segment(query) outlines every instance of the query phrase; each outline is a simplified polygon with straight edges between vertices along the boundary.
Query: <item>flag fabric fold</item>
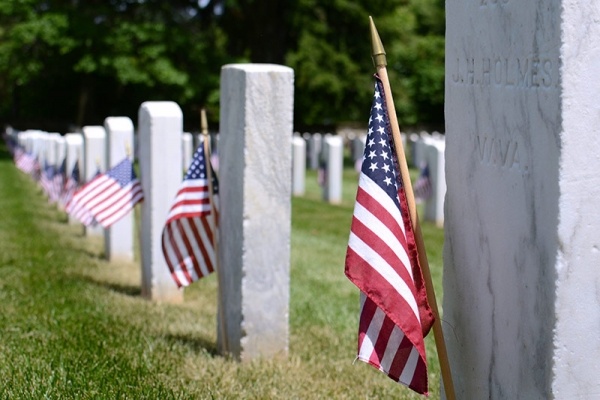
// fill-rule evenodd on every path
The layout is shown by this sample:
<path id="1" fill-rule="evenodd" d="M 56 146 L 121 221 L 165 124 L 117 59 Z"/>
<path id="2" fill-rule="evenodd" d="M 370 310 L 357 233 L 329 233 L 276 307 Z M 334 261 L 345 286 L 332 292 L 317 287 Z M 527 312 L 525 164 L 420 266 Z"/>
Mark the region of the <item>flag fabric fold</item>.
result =
<path id="1" fill-rule="evenodd" d="M 100 173 L 78 190 L 67 204 L 66 209 L 67 213 L 88 226 L 98 223 L 104 228 L 109 227 L 130 212 L 137 203 L 143 200 L 143 193 L 141 185 L 134 172 L 132 163 L 127 156 L 125 159 L 105 173 Z"/>
<path id="2" fill-rule="evenodd" d="M 428 303 L 402 180 L 394 148 L 387 108 L 383 95 L 383 85 L 377 78 L 369 123 L 369 127 L 353 217 L 345 264 L 345 274 L 361 290 L 361 303 L 358 340 L 358 359 L 368 363 L 385 373 L 393 380 L 406 385 L 418 393 L 427 394 L 428 386 L 424 338 L 432 326 L 434 317 Z"/>
<path id="3" fill-rule="evenodd" d="M 181 186 L 171 206 L 162 234 L 162 248 L 164 257 L 173 278 L 178 287 L 186 286 L 213 272 L 216 267 L 216 240 L 218 221 L 218 183 L 204 149 L 204 143 L 201 143 L 194 155 Z M 211 176 L 213 181 L 208 183 Z"/>

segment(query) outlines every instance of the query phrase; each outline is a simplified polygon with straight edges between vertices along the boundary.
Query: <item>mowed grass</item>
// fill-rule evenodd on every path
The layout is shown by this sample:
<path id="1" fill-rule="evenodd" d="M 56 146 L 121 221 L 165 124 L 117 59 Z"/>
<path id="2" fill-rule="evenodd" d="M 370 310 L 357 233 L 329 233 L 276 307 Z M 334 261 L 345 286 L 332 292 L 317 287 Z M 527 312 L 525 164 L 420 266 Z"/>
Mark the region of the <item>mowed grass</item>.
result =
<path id="1" fill-rule="evenodd" d="M 0 323 L 0 398 L 15 399 L 412 399 L 421 398 L 364 363 L 355 362 L 359 293 L 344 275 L 344 260 L 356 187 L 356 173 L 349 169 L 345 172 L 343 204 L 334 206 L 322 202 L 315 172 L 307 173 L 307 195 L 293 200 L 289 357 L 285 359 L 263 360 L 241 363 L 219 355 L 216 348 L 216 276 L 212 275 L 186 289 L 184 304 L 156 304 L 140 297 L 140 267 L 138 263 L 108 262 L 103 259 L 102 239 L 84 236 L 81 226 L 68 224 L 65 214 L 49 203 L 34 182 L 14 167 L 5 149 L 0 147 Z M 441 253 L 443 238 L 441 230 L 426 224 L 423 228 L 438 296 L 441 304 Z M 439 371 L 432 334 L 427 340 L 431 398 L 439 398 Z"/>

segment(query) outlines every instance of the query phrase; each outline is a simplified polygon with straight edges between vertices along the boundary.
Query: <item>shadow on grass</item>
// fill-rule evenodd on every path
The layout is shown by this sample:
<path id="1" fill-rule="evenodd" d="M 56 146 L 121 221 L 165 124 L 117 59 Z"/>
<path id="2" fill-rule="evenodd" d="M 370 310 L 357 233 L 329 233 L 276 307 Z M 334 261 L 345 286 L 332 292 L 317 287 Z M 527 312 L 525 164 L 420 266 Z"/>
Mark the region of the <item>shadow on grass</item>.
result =
<path id="1" fill-rule="evenodd" d="M 187 348 L 191 351 L 195 353 L 202 352 L 206 353 L 212 357 L 220 357 L 220 355 L 217 348 L 216 343 L 203 337 L 194 336 L 191 334 L 170 334 L 165 337 L 167 341 Z"/>
<path id="2" fill-rule="evenodd" d="M 141 288 L 138 286 L 107 282 L 103 281 L 97 280 L 89 276 L 83 275 L 79 275 L 80 278 L 85 281 L 93 284 L 97 286 L 105 288 L 111 291 L 119 293 L 128 296 L 137 297 L 141 297 Z"/>

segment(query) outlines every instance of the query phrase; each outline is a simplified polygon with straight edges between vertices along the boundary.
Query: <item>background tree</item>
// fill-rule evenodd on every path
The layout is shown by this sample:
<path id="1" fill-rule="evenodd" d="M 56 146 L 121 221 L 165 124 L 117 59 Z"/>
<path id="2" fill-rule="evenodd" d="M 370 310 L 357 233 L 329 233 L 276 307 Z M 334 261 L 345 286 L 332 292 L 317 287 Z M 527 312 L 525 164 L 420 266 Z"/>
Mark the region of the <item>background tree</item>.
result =
<path id="1" fill-rule="evenodd" d="M 264 62 L 290 65 L 295 71 L 295 123 L 298 130 L 330 129 L 342 123 L 357 122 L 363 125 L 372 90 L 374 69 L 370 59 L 368 16 L 374 17 L 388 53 L 389 70 L 400 120 L 403 125 L 438 125 L 443 123 L 444 30 L 444 3 L 440 0 L 372 0 L 319 2 L 315 0 L 179 0 L 166 2 L 158 0 L 133 1 L 129 0 L 0 0 L 0 119 L 13 124 L 65 132 L 69 125 L 99 124 L 107 115 L 128 115 L 135 121 L 140 103 L 149 100 L 173 100 L 180 104 L 184 112 L 187 129 L 198 129 L 198 108 L 207 106 L 213 127 L 218 120 L 220 66 L 234 62 Z"/>

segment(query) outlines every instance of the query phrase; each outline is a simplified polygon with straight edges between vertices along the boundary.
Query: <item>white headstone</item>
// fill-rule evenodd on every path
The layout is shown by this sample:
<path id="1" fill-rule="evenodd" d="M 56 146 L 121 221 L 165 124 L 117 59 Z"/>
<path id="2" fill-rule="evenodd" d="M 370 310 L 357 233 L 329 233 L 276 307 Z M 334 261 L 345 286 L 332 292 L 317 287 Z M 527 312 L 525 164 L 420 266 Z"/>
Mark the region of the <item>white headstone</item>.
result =
<path id="1" fill-rule="evenodd" d="M 83 176 L 83 182 L 89 182 L 99 172 L 101 173 L 106 171 L 106 132 L 104 126 L 85 126 L 82 128 L 84 143 L 84 161 L 83 165 L 84 169 Z M 86 227 L 85 230 L 86 235 L 100 236 L 104 234 L 104 230 L 99 224 L 95 226 Z"/>
<path id="2" fill-rule="evenodd" d="M 37 157 L 41 167 L 43 168 L 44 163 L 45 159 L 45 153 L 46 139 L 47 133 L 39 130 L 26 130 L 21 134 L 25 137 L 26 145 L 26 151 L 31 153 L 35 157 Z"/>
<path id="3" fill-rule="evenodd" d="M 413 154 L 412 155 L 412 159 L 415 167 L 417 168 L 421 166 L 422 164 L 426 162 L 427 145 L 425 144 L 431 139 L 431 135 L 427 132 L 423 131 L 417 135 L 417 138 L 412 147 Z"/>
<path id="4" fill-rule="evenodd" d="M 81 133 L 66 133 L 64 137 L 67 145 L 66 154 L 66 173 L 67 179 L 72 176 L 76 163 L 79 163 L 79 167 L 80 180 L 82 179 L 83 161 L 83 137 Z M 70 216 L 68 218 L 69 224 L 79 224 L 78 220 Z"/>
<path id="5" fill-rule="evenodd" d="M 354 167 L 357 172 L 360 172 L 362 165 L 366 143 L 367 134 L 363 134 L 354 138 L 351 143 L 352 149 Z"/>
<path id="6" fill-rule="evenodd" d="M 304 139 L 299 136 L 294 135 L 292 141 L 292 182 L 292 191 L 293 195 L 298 196 L 304 195 L 305 191 L 306 158 L 306 143 Z"/>
<path id="7" fill-rule="evenodd" d="M 183 115 L 181 109 L 175 102 L 145 102 L 140 106 L 138 127 L 140 178 L 144 194 L 144 200 L 142 204 L 141 239 L 142 267 L 142 295 L 151 300 L 176 303 L 183 301 L 183 290 L 178 289 L 171 275 L 163 255 L 161 241 L 162 233 L 169 211 L 182 182 L 182 149 Z"/>
<path id="8" fill-rule="evenodd" d="M 83 137 L 81 133 L 68 133 L 64 135 L 67 147 L 66 152 L 67 163 L 66 164 L 66 173 L 69 177 L 72 173 L 76 163 L 79 162 L 80 164 L 80 168 L 82 168 L 81 164 L 83 156 Z"/>
<path id="9" fill-rule="evenodd" d="M 188 132 L 184 132 L 182 135 L 182 170 L 184 174 L 189 167 L 194 153 L 193 140 L 192 134 Z"/>
<path id="10" fill-rule="evenodd" d="M 323 194 L 323 199 L 328 202 L 334 204 L 339 204 L 342 200 L 342 188 L 343 166 L 343 139 L 339 136 L 328 135 L 324 137 L 323 146 L 323 156 L 325 163 L 324 177 Z"/>
<path id="11" fill-rule="evenodd" d="M 44 144 L 45 152 L 45 157 L 44 155 L 46 165 L 43 165 L 42 168 L 49 166 L 55 168 L 57 165 L 57 155 L 56 138 L 61 135 L 57 133 L 47 133 L 45 136 L 45 146 Z"/>
<path id="12" fill-rule="evenodd" d="M 66 142 L 65 137 L 59 134 L 53 136 L 55 148 L 55 165 L 57 166 L 57 170 L 61 165 L 65 160 L 66 154 Z"/>
<path id="13" fill-rule="evenodd" d="M 310 135 L 307 141 L 307 152 L 308 168 L 315 170 L 319 168 L 320 159 L 321 155 L 322 147 L 322 135 L 319 133 L 314 133 Z"/>
<path id="14" fill-rule="evenodd" d="M 408 145 L 410 156 L 410 166 L 418 168 L 419 166 L 418 161 L 419 163 L 416 147 L 417 142 L 420 140 L 420 135 L 416 133 L 411 133 L 407 135 L 406 134 L 407 138 L 406 140 Z"/>
<path id="15" fill-rule="evenodd" d="M 221 203 L 219 245 L 221 306 L 220 321 L 219 348 L 243 360 L 287 354 L 288 349 L 289 283 L 291 221 L 291 143 L 293 124 L 293 70 L 287 67 L 267 64 L 224 65 L 221 72 L 221 101 L 219 157 L 220 199 Z"/>
<path id="16" fill-rule="evenodd" d="M 458 399 L 597 399 L 600 392 L 600 338 L 598 326 L 600 319 L 600 246 L 598 201 L 600 193 L 598 182 L 600 123 L 598 103 L 600 88 L 600 9 L 597 2 L 574 0 L 551 1 L 533 0 L 446 1 L 446 176 L 448 188 L 446 200 L 444 270 L 444 325 Z"/>
<path id="17" fill-rule="evenodd" d="M 426 145 L 424 159 L 429 170 L 431 189 L 431 195 L 425 203 L 424 212 L 424 220 L 435 223 L 439 227 L 443 227 L 444 221 L 444 201 L 446 193 L 445 162 L 445 142 L 443 138 L 435 139 L 424 140 Z"/>
<path id="18" fill-rule="evenodd" d="M 134 134 L 134 126 L 132 120 L 127 117 L 107 117 L 104 122 L 104 127 L 106 131 L 107 143 L 107 170 L 115 166 L 127 157 L 133 158 Z M 134 210 L 124 216 L 105 230 L 105 255 L 108 260 L 121 259 L 133 262 L 134 256 Z"/>

